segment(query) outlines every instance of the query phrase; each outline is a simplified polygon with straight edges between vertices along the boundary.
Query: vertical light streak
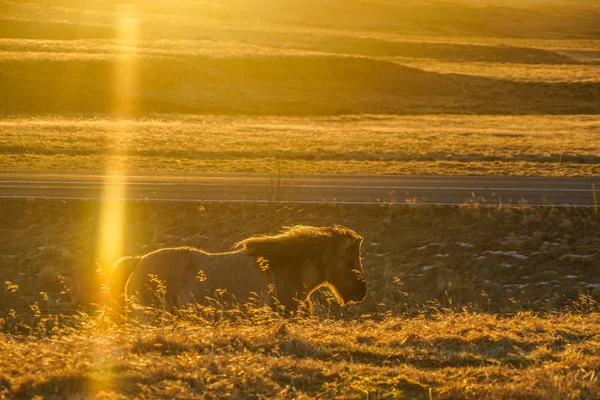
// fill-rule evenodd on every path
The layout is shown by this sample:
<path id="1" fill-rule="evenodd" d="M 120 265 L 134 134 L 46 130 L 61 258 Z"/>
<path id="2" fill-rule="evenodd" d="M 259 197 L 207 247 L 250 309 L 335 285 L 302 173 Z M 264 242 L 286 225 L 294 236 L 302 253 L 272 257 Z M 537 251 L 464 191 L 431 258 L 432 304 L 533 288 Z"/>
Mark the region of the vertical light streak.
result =
<path id="1" fill-rule="evenodd" d="M 116 20 L 119 38 L 119 47 L 120 51 L 116 58 L 114 76 L 114 90 L 115 96 L 113 108 L 115 110 L 117 121 L 113 124 L 114 128 L 109 134 L 109 142 L 111 146 L 111 152 L 107 157 L 100 215 L 100 229 L 98 237 L 97 253 L 97 259 L 103 267 L 105 271 L 109 271 L 112 263 L 122 255 L 124 217 L 125 213 L 125 205 L 122 200 L 126 195 L 125 191 L 127 166 L 124 161 L 127 149 L 127 137 L 134 125 L 127 121 L 136 113 L 136 105 L 134 100 L 137 88 L 137 59 L 135 51 L 138 40 L 138 27 L 137 12 L 134 6 L 127 6 L 117 7 Z"/>
<path id="2" fill-rule="evenodd" d="M 123 199 L 126 194 L 126 178 L 127 166 L 125 160 L 127 149 L 127 137 L 135 126 L 130 119 L 135 115 L 136 107 L 134 100 L 136 96 L 138 75 L 136 49 L 138 38 L 138 28 L 137 11 L 134 6 L 119 6 L 116 10 L 116 24 L 119 35 L 119 47 L 120 51 L 116 58 L 114 74 L 113 105 L 116 121 L 110 125 L 114 128 L 109 133 L 110 152 L 107 157 L 100 213 L 99 230 L 97 236 L 96 259 L 101 265 L 105 274 L 103 279 L 99 279 L 98 287 L 105 282 L 111 271 L 113 263 L 122 256 L 123 244 L 123 232 L 126 209 Z M 104 361 L 113 347 L 112 339 L 106 338 L 94 346 L 95 373 L 102 375 Z M 88 397 L 93 397 L 96 393 L 104 391 L 110 393 L 112 386 L 110 377 L 101 377 L 91 380 L 88 386 Z"/>

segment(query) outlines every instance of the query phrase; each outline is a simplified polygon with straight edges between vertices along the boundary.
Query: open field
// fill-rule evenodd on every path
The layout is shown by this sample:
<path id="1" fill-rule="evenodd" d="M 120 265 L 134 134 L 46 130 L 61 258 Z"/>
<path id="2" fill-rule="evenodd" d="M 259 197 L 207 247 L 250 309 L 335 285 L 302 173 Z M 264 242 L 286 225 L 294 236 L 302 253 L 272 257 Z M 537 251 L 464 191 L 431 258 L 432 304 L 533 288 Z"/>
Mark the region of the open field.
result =
<path id="1" fill-rule="evenodd" d="M 12 398 L 29 398 L 38 395 L 48 398 L 165 398 L 244 399 L 267 398 L 290 399 L 329 398 L 362 399 L 368 398 L 443 399 L 591 399 L 599 397 L 598 373 L 600 366 L 600 315 L 596 313 L 553 314 L 540 317 L 523 312 L 513 317 L 502 317 L 466 312 L 442 313 L 412 318 L 387 317 L 376 321 L 368 317 L 352 321 L 311 319 L 289 323 L 267 313 L 260 313 L 239 322 L 165 319 L 161 326 L 87 327 L 42 338 L 34 337 L 17 339 L 7 335 L 0 335 L 0 371 L 0 393 Z"/>
<path id="2" fill-rule="evenodd" d="M 421 60 L 401 58 L 395 58 L 390 60 L 404 65 L 427 71 L 440 73 L 478 76 L 518 82 L 548 82 L 552 83 L 583 82 L 600 82 L 600 65 L 579 65 L 561 64 L 555 65 L 533 64 L 510 64 L 487 62 L 476 62 L 470 63 L 448 62 L 433 60 Z"/>
<path id="3" fill-rule="evenodd" d="M 154 324 L 115 326 L 96 316 L 100 277 L 95 261 L 96 233 L 99 228 L 99 202 L 2 201 L 0 240 L 3 244 L 1 259 L 0 322 L 0 392 L 10 398 L 88 396 L 98 398 L 142 396 L 149 398 L 173 397 L 298 398 L 342 396 L 346 398 L 501 399 L 590 399 L 600 395 L 598 381 L 600 366 L 600 318 L 598 312 L 600 280 L 596 266 L 600 260 L 599 221 L 589 210 L 543 209 L 499 209 L 372 206 L 368 207 L 192 204 L 129 203 L 126 210 L 124 254 L 141 254 L 163 246 L 191 245 L 214 251 L 226 251 L 233 242 L 255 233 L 271 233 L 283 225 L 343 223 L 364 235 L 363 260 L 369 292 L 364 303 L 341 309 L 324 289 L 314 296 L 316 317 L 289 322 L 263 309 L 247 313 L 225 312 L 218 323 L 212 310 L 175 317 L 160 313 Z M 91 314 L 73 315 L 77 309 Z"/>
<path id="4" fill-rule="evenodd" d="M 71 55 L 24 55 L 8 52 L 0 62 L 0 91 L 3 95 L 2 106 L 11 114 L 90 114 L 103 115 L 117 113 L 121 104 L 130 103 L 136 116 L 154 113 L 176 113 L 272 115 L 410 114 L 445 113 L 472 114 L 594 114 L 600 112 L 600 84 L 596 67 L 585 65 L 580 69 L 570 66 L 567 73 L 573 80 L 565 82 L 566 77 L 557 82 L 555 67 L 542 68 L 537 74 L 538 79 L 520 79 L 530 73 L 527 63 L 511 67 L 518 70 L 496 78 L 486 76 L 457 74 L 455 68 L 445 71 L 443 66 L 426 70 L 378 59 L 325 54 L 221 57 L 196 55 L 158 56 L 86 55 L 84 59 Z M 125 83 L 133 86 L 130 93 L 122 93 Z M 549 81 L 539 81 L 549 69 Z M 116 73 L 124 67 L 130 75 Z M 489 76 L 503 75 L 492 71 Z"/>
<path id="5" fill-rule="evenodd" d="M 584 400 L 600 398 L 600 221 L 593 209 L 478 207 L 475 194 L 470 205 L 443 208 L 412 204 L 401 207 L 390 203 L 376 206 L 188 203 L 110 201 L 108 188 L 102 201 L 0 200 L 0 398 L 182 398 L 513 399 L 556 399 Z M 599 177 L 600 171 L 600 4 L 597 0 L 178 0 L 102 0 L 0 0 L 0 169 L 117 172 L 257 172 L 279 177 L 304 173 Z M 365 237 L 362 253 L 368 292 L 365 302 L 341 308 L 327 287 L 313 294 L 314 316 L 286 320 L 267 309 L 230 310 L 199 306 L 173 315 L 154 308 L 148 321 L 115 325 L 104 312 L 102 287 L 112 248 L 121 247 L 123 255 L 140 255 L 162 247 L 191 246 L 217 252 L 252 234 L 271 233 L 291 224 L 346 225 Z M 109 186 L 118 198 L 119 184 Z"/>
<path id="6" fill-rule="evenodd" d="M 77 48 L 55 53 L 52 42 L 46 52 L 38 51 L 27 41 L 25 49 L 0 52 L 0 91 L 4 94 L 2 102 L 10 113 L 58 114 L 90 113 L 103 114 L 118 112 L 120 103 L 126 102 L 135 105 L 135 114 L 162 113 L 200 113 L 300 115 L 464 113 L 473 114 L 569 114 L 598 113 L 600 100 L 599 65 L 578 64 L 569 58 L 534 61 L 532 69 L 530 50 L 516 57 L 513 64 L 502 64 L 513 50 L 502 50 L 476 63 L 469 61 L 482 52 L 487 54 L 485 47 L 470 49 L 456 64 L 447 62 L 448 55 L 460 53 L 453 45 L 441 44 L 432 49 L 431 53 L 442 54 L 439 62 L 425 55 L 412 57 L 405 62 L 382 53 L 372 57 L 293 50 L 271 51 L 260 46 L 188 41 L 165 44 L 165 54 L 160 54 L 160 46 L 153 46 L 149 52 L 123 45 L 97 45 L 120 52 L 98 53 L 86 43 L 68 43 Z M 170 54 L 170 47 L 195 49 L 192 53 Z M 126 82 L 135 86 L 130 93 L 121 93 Z M 12 41 L 0 43 L 0 48 L 13 48 Z M 129 72 L 128 76 L 116 72 L 124 68 Z M 421 43 L 415 43 L 417 50 L 425 46 Z M 564 78 L 557 78 L 564 71 Z"/>
<path id="7" fill-rule="evenodd" d="M 379 115 L 309 118 L 283 117 L 203 116 L 167 116 L 124 121 L 105 118 L 11 118 L 0 121 L 0 168 L 47 170 L 100 170 L 115 156 L 129 171 L 194 171 L 320 173 L 363 173 L 386 174 L 571 176 L 600 176 L 600 147 L 597 142 L 600 130 L 597 116 L 582 115 L 574 116 L 383 116 Z"/>
<path id="8" fill-rule="evenodd" d="M 381 0 L 332 2 L 292 1 L 282 4 L 268 0 L 170 3 L 157 0 L 122 5 L 118 1 L 93 3 L 39 1 L 26 4 L 0 1 L 3 19 L 0 29 L 0 117 L 0 168 L 105 170 L 111 156 L 131 171 L 205 171 L 338 173 L 598 176 L 597 116 L 600 111 L 600 8 L 594 1 L 562 2 L 506 2 L 500 7 L 491 2 L 394 2 Z M 137 117 L 134 122 L 117 122 L 113 116 Z"/>
<path id="9" fill-rule="evenodd" d="M 2 25 L 5 36 L 44 38 L 60 37 L 65 39 L 101 37 L 114 38 L 119 36 L 119 25 L 115 15 L 136 9 L 136 17 L 141 19 L 140 36 L 147 38 L 167 38 L 176 36 L 201 35 L 211 31 L 224 34 L 247 28 L 267 30 L 276 28 L 284 30 L 298 29 L 383 34 L 445 36 L 470 36 L 549 39 L 600 38 L 600 32 L 596 23 L 600 8 L 594 0 L 565 1 L 561 0 L 506 1 L 499 5 L 495 0 L 471 1 L 408 1 L 401 3 L 388 0 L 347 1 L 335 0 L 325 3 L 318 0 L 279 2 L 275 0 L 222 0 L 218 2 L 204 1 L 183 1 L 176 4 L 163 0 L 142 1 L 134 0 L 127 3 L 128 7 L 118 0 L 108 0 L 101 3 L 91 2 L 82 3 L 74 0 L 62 0 L 59 5 L 53 0 L 40 0 L 22 3 L 3 0 L 0 4 L 0 8 L 7 23 Z M 318 8 L 320 13 L 313 12 Z"/>
<path id="10" fill-rule="evenodd" d="M 378 312 L 416 312 L 432 302 L 441 307 L 473 306 L 492 311 L 508 311 L 560 309 L 577 300 L 580 294 L 588 294 L 597 300 L 600 295 L 600 277 L 596 268 L 600 255 L 599 220 L 590 209 L 441 208 L 424 206 L 369 206 L 248 204 L 244 205 L 149 203 L 128 203 L 125 212 L 123 254 L 143 254 L 160 247 L 188 245 L 212 251 L 227 251 L 234 242 L 257 233 L 271 233 L 283 227 L 296 224 L 323 225 L 343 224 L 365 236 L 363 259 L 370 294 L 364 303 L 351 307 L 344 315 L 350 316 Z M 88 306 L 99 301 L 100 287 L 96 256 L 98 231 L 101 227 L 100 203 L 96 201 L 52 201 L 2 200 L 0 240 L 4 243 L 0 260 L 0 281 L 10 281 L 19 287 L 18 292 L 0 291 L 0 301 L 5 308 L 23 309 L 37 301 L 46 308 L 58 305 L 58 310 L 71 309 L 77 305 Z M 58 303 L 40 297 L 39 291 L 47 292 Z M 340 313 L 339 309 L 330 308 L 329 312 Z"/>
<path id="11" fill-rule="evenodd" d="M 123 4 L 116 2 L 91 3 L 38 1 L 25 3 L 0 2 L 3 18 L 0 25 L 0 108 L 11 114 L 118 114 L 127 103 L 128 114 L 175 113 L 269 115 L 415 114 L 440 113 L 483 114 L 597 114 L 600 110 L 600 7 L 593 1 L 580 1 L 576 5 L 557 2 L 503 3 L 502 7 L 489 3 L 450 2 L 334 1 L 323 4 L 315 0 L 286 2 L 260 1 L 179 2 L 177 6 L 156 0 Z M 315 6 L 322 11 L 315 16 Z"/>

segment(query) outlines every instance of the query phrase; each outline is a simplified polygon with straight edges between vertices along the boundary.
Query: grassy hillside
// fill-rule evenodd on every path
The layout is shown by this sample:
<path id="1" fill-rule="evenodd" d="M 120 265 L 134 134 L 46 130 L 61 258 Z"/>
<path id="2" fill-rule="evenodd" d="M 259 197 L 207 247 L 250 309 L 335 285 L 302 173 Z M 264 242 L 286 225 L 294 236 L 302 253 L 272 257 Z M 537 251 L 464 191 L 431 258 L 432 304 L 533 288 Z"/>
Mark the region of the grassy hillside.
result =
<path id="1" fill-rule="evenodd" d="M 150 57 L 120 61 L 115 56 L 110 59 L 41 59 L 5 60 L 0 62 L 0 92 L 11 111 L 37 114 L 84 113 L 111 113 L 119 111 L 119 104 L 126 102 L 133 105 L 137 113 L 205 113 L 311 115 L 328 114 L 455 113 L 531 114 L 536 113 L 600 113 L 600 82 L 566 83 L 516 82 L 487 78 L 429 72 L 388 62 L 359 58 L 303 55 L 289 56 L 217 58 L 200 56 Z M 135 63 L 140 69 L 134 78 L 135 91 L 129 94 L 121 92 L 124 77 L 118 76 L 118 66 L 124 62 Z"/>
<path id="2" fill-rule="evenodd" d="M 205 113 L 303 115 L 452 113 L 501 114 L 555 114 L 598 113 L 600 109 L 600 33 L 596 23 L 600 18 L 600 8 L 592 1 L 567 6 L 561 2 L 494 5 L 490 3 L 357 1 L 307 2 L 241 1 L 169 3 L 158 1 L 122 3 L 116 2 L 62 2 L 42 1 L 26 3 L 0 2 L 3 18 L 0 24 L 0 107 L 10 114 L 63 114 L 86 113 L 104 114 L 120 112 L 124 103 L 132 105 L 127 114 L 172 113 Z"/>
<path id="3" fill-rule="evenodd" d="M 600 149 L 595 140 L 600 132 L 596 117 L 592 115 L 564 116 L 381 116 L 365 115 L 320 118 L 217 116 L 165 116 L 123 121 L 106 118 L 10 118 L 0 121 L 0 168 L 49 170 L 100 170 L 116 155 L 130 171 L 228 172 L 347 173 L 463 175 L 600 176 Z"/>
<path id="4" fill-rule="evenodd" d="M 279 2 L 275 0 L 221 0 L 217 2 L 182 1 L 175 4 L 166 0 L 134 1 L 123 2 L 119 0 L 91 2 L 40 0 L 24 3 L 3 0 L 0 7 L 7 19 L 63 24 L 64 30 L 57 29 L 56 25 L 46 28 L 43 23 L 29 29 L 5 30 L 12 33 L 13 37 L 32 36 L 37 32 L 41 39 L 56 35 L 71 39 L 77 35 L 104 37 L 116 36 L 114 13 L 135 8 L 142 21 L 142 32 L 145 37 L 157 37 L 203 34 L 209 29 L 227 31 L 234 27 L 335 29 L 343 31 L 380 32 L 399 34 L 411 34 L 528 37 L 568 38 L 579 37 L 600 38 L 600 32 L 597 24 L 599 9 L 597 2 L 590 0 L 568 2 L 560 0 L 544 1 L 517 1 L 503 2 L 501 6 L 495 1 L 413 1 L 399 2 L 387 0 L 348 1 L 336 0 L 325 2 L 313 0 Z M 106 29 L 96 31 L 90 27 Z M 81 32 L 72 28 L 74 24 Z"/>

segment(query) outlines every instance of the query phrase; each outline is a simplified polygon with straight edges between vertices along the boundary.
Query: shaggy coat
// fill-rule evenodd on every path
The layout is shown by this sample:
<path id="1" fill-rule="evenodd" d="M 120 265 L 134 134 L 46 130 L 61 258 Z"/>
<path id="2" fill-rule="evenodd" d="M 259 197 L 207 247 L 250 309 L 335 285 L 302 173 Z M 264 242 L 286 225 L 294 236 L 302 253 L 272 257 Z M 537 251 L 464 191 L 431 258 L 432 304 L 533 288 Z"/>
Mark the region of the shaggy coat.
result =
<path id="1" fill-rule="evenodd" d="M 160 249 L 143 256 L 122 258 L 115 265 L 109 284 L 114 299 L 120 299 L 123 295 L 144 306 L 162 304 L 169 308 L 180 308 L 192 303 L 204 304 L 209 298 L 229 304 L 257 301 L 261 304 L 284 306 L 287 312 L 295 312 L 314 290 L 323 285 L 330 286 L 340 304 L 363 301 L 366 289 L 360 255 L 360 249 L 363 238 L 351 230 L 340 226 L 326 227 L 295 226 L 277 235 L 251 237 L 236 244 L 233 252 L 221 253 L 209 253 L 195 248 L 185 247 Z"/>

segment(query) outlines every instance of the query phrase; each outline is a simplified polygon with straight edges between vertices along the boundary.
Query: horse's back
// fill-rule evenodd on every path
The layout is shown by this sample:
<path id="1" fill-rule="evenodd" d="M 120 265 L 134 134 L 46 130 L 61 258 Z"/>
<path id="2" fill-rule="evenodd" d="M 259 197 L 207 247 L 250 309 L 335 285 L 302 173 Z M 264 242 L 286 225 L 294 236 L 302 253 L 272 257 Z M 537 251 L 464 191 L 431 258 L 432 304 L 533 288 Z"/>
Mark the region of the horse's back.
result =
<path id="1" fill-rule="evenodd" d="M 169 304 L 178 307 L 191 303 L 202 303 L 206 297 L 219 297 L 228 302 L 232 301 L 245 302 L 250 299 L 251 293 L 266 294 L 269 282 L 269 275 L 260 269 L 253 258 L 242 252 L 210 254 L 193 248 L 168 248 L 155 251 L 141 258 L 127 285 L 126 291 L 129 296 L 136 296 L 143 305 L 155 305 L 161 294 L 160 289 L 164 290 L 163 294 Z"/>
<path id="2" fill-rule="evenodd" d="M 144 256 L 139 260 L 137 267 L 131 275 L 125 289 L 127 296 L 131 298 L 136 298 L 138 302 L 144 305 L 151 305 L 156 303 L 160 296 L 167 298 L 172 305 L 173 303 L 173 295 L 181 290 L 185 283 L 194 278 L 191 266 L 194 260 L 203 255 L 202 252 L 189 248 L 169 248 L 157 250 Z"/>
<path id="3" fill-rule="evenodd" d="M 213 295 L 217 290 L 225 290 L 229 295 L 241 300 L 247 300 L 250 293 L 255 292 L 257 293 L 265 291 L 272 280 L 269 273 L 262 271 L 256 262 L 255 257 L 250 256 L 243 252 L 232 252 L 230 253 L 215 253 L 217 254 L 204 253 L 205 257 L 198 261 L 194 266 L 196 273 L 196 285 L 209 296 Z"/>

